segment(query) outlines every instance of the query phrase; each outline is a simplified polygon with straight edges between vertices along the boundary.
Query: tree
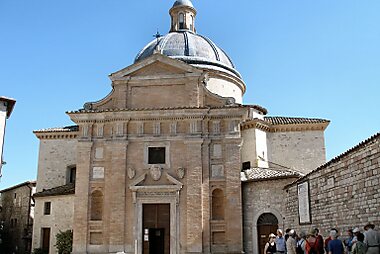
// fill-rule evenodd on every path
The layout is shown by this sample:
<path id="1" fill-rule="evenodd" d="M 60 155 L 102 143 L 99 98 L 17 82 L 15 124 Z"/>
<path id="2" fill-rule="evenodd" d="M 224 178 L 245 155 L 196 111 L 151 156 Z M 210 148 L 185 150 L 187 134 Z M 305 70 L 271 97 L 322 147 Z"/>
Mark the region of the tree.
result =
<path id="1" fill-rule="evenodd" d="M 73 234 L 72 230 L 66 230 L 66 231 L 57 233 L 56 238 L 57 241 L 55 246 L 57 249 L 59 254 L 70 254 L 72 251 Z"/>

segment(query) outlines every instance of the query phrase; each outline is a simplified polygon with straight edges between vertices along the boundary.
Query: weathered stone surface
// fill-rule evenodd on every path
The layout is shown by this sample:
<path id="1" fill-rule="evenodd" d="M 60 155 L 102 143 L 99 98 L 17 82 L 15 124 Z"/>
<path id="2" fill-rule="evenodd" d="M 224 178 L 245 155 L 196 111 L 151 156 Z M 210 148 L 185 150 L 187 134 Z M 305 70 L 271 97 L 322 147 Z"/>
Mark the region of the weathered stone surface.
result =
<path id="1" fill-rule="evenodd" d="M 293 227 L 297 230 L 307 231 L 312 227 L 319 227 L 323 235 L 328 235 L 330 227 L 336 227 L 344 234 L 347 229 L 357 227 L 362 229 L 365 224 L 369 222 L 379 225 L 380 221 L 379 211 L 380 207 L 379 171 L 380 167 L 380 135 L 375 136 L 322 166 L 302 180 L 309 180 L 311 213 L 312 223 L 307 225 L 299 225 L 298 220 L 298 209 L 297 184 L 290 185 L 287 189 L 286 217 L 285 224 L 289 227 Z"/>

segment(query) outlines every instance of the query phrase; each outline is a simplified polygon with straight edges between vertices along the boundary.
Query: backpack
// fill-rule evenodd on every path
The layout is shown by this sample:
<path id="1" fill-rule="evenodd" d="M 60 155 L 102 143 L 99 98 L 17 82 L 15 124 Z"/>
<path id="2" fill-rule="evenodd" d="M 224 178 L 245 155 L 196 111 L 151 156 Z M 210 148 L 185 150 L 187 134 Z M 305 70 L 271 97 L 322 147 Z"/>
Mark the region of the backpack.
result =
<path id="1" fill-rule="evenodd" d="M 301 244 L 300 242 L 297 243 L 296 252 L 298 254 L 304 254 L 304 252 L 301 246 L 302 246 L 302 245 L 305 240 L 302 240 Z"/>

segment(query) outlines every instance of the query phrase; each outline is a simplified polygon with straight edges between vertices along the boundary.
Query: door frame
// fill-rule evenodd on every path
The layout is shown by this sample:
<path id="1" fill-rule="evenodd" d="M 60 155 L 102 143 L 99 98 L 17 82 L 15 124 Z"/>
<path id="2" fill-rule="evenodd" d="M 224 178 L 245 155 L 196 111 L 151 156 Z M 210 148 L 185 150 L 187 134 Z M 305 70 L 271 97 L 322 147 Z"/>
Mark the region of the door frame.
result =
<path id="1" fill-rule="evenodd" d="M 47 250 L 43 247 L 46 247 L 44 246 L 46 243 L 48 248 L 47 251 L 50 252 L 51 236 L 51 228 L 49 227 L 45 227 L 41 228 L 41 249 Z M 44 241 L 47 240 L 47 242 Z"/>
<path id="2" fill-rule="evenodd" d="M 284 221 L 282 216 L 280 212 L 275 209 L 269 209 L 271 208 L 267 209 L 264 209 L 260 210 L 254 214 L 252 222 L 252 237 L 253 249 L 253 253 L 259 253 L 258 232 L 257 222 L 260 216 L 265 213 L 272 213 L 277 219 L 279 228 L 283 227 L 284 225 Z"/>
<path id="3" fill-rule="evenodd" d="M 174 254 L 179 253 L 179 241 L 180 237 L 179 232 L 180 223 L 179 216 L 179 209 L 177 209 L 177 192 L 156 193 L 152 192 L 153 193 L 137 193 L 135 208 L 135 213 L 137 218 L 135 221 L 135 235 L 137 251 L 138 254 L 142 254 L 143 250 L 143 204 L 169 204 L 170 208 L 170 254 Z"/>
<path id="4" fill-rule="evenodd" d="M 151 244 L 153 243 L 152 239 L 157 239 L 155 234 L 157 230 L 165 234 L 159 236 L 163 236 L 162 240 L 163 240 L 164 253 L 167 253 L 169 246 L 169 253 L 170 251 L 170 204 L 148 204 L 144 203 L 143 206 L 143 239 L 147 233 L 144 231 L 148 230 L 148 234 L 149 242 L 146 242 L 144 238 L 143 243 L 143 253 L 146 249 L 146 246 L 149 246 L 149 253 L 151 253 L 150 250 L 152 248 Z M 154 225 L 151 223 L 146 223 L 145 219 L 152 219 L 151 215 L 154 216 Z M 165 218 L 161 217 L 163 214 L 158 211 L 167 212 Z M 167 223 L 162 224 L 162 218 Z M 150 216 L 144 216 L 148 213 Z M 155 246 L 153 249 L 157 248 Z M 154 213 L 152 214 L 152 210 Z"/>

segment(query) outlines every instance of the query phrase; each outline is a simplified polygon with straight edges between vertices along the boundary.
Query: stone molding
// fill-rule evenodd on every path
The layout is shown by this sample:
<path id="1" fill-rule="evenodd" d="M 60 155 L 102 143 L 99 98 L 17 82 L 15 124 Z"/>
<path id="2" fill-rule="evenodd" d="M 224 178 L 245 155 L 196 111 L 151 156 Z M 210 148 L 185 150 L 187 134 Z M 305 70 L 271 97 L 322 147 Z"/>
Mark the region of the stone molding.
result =
<path id="1" fill-rule="evenodd" d="M 42 140 L 43 139 L 54 139 L 52 140 L 59 139 L 77 139 L 79 133 L 77 132 L 78 133 L 69 132 L 65 133 L 59 132 L 57 133 L 52 132 L 48 133 L 35 133 L 37 138 Z"/>
<path id="2" fill-rule="evenodd" d="M 286 132 L 307 131 L 324 131 L 327 127 L 329 123 L 328 122 L 324 123 L 315 123 L 295 124 L 277 125 L 273 125 L 263 120 L 259 119 L 254 119 L 252 120 L 241 124 L 241 130 L 243 131 L 247 129 L 251 129 L 254 128 L 262 130 L 266 132 L 273 132 L 271 133 L 280 132 Z"/>

